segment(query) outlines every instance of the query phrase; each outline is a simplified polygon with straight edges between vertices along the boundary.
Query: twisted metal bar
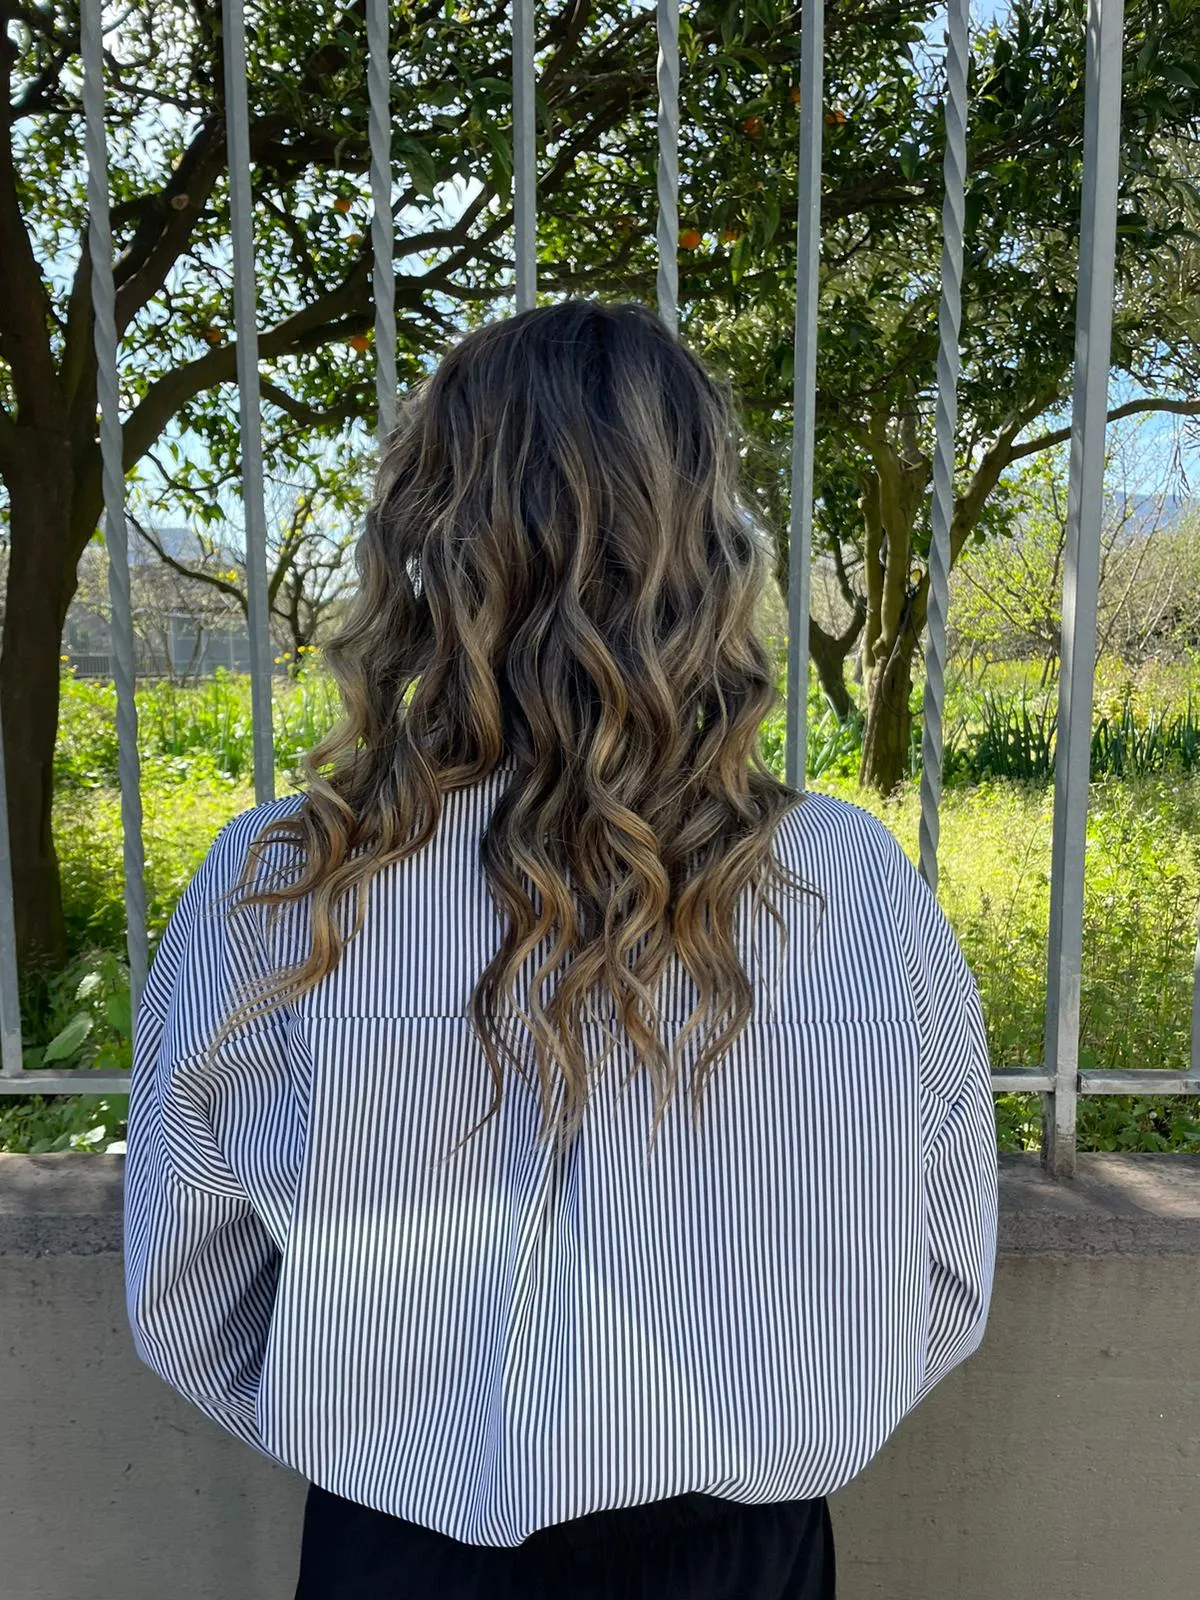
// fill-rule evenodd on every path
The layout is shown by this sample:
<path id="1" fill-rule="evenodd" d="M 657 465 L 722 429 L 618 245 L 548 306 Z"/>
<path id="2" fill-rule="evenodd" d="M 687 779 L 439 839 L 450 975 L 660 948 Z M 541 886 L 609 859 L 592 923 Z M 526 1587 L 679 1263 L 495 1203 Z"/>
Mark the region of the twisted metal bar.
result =
<path id="1" fill-rule="evenodd" d="M 793 401 L 788 572 L 788 636 L 785 753 L 785 782 L 800 790 L 806 781 L 808 650 L 813 514 L 813 472 L 816 390 L 817 320 L 819 285 L 823 75 L 823 0 L 803 0 L 801 27 L 801 91 L 798 168 L 797 253 L 793 372 Z"/>
<path id="2" fill-rule="evenodd" d="M 965 189 L 969 0 L 949 0 L 947 9 L 944 192 L 933 483 L 923 718 L 919 869 L 930 889 L 936 893 L 942 781 L 948 582 L 951 560 L 951 530 L 954 502 L 954 468 L 959 373 Z"/>
<path id="3" fill-rule="evenodd" d="M 516 289 L 517 312 L 534 307 L 536 301 L 536 139 L 534 75 L 535 41 L 533 0 L 513 0 L 513 177 Z"/>
<path id="4" fill-rule="evenodd" d="M 369 148 L 369 169 L 372 200 L 372 242 L 378 435 L 381 447 L 395 426 L 397 390 L 395 296 L 392 201 L 391 135 L 389 115 L 390 68 L 389 25 L 389 0 L 367 0 L 366 13 L 368 52 Z"/>
<path id="5" fill-rule="evenodd" d="M 1056 748 L 1045 1051 L 1045 1065 L 1055 1076 L 1055 1089 L 1044 1102 L 1041 1159 L 1055 1178 L 1071 1178 L 1075 1170 L 1084 877 L 1106 428 L 1114 283 L 1121 105 L 1123 0 L 1089 0 L 1085 78 L 1084 159 L 1062 623 L 1062 642 Z"/>
<path id="6" fill-rule="evenodd" d="M 255 797 L 259 804 L 274 798 L 274 760 L 271 690 L 271 657 L 266 570 L 266 523 L 264 502 L 253 229 L 253 201 L 251 183 L 243 0 L 222 0 L 227 142 L 234 266 L 234 298 L 237 368 L 242 450 L 241 469 L 245 523 Z"/>
<path id="7" fill-rule="evenodd" d="M 657 306 L 662 321 L 672 334 L 677 334 L 678 316 L 678 155 L 679 85 L 678 0 L 656 0 L 656 20 L 658 41 L 657 74 L 658 107 L 657 118 L 658 143 L 657 186 Z"/>
<path id="8" fill-rule="evenodd" d="M 132 1011 L 136 1014 L 148 968 L 144 864 L 135 689 L 135 657 L 131 609 L 122 436 L 117 363 L 118 350 L 107 171 L 102 38 L 102 0 L 83 0 L 80 17 L 88 213 L 88 239 L 100 423 L 99 429 L 110 608 L 111 651 L 117 703 L 118 767 L 123 841 L 124 900 Z"/>

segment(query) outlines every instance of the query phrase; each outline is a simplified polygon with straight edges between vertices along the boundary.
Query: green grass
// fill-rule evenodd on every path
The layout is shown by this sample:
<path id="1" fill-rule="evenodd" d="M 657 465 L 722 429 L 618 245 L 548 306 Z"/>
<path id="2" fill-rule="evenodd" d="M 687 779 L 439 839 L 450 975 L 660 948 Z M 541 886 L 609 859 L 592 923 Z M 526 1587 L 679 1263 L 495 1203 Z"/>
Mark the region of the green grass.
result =
<path id="1" fill-rule="evenodd" d="M 1089 816 L 1081 1041 L 1082 1066 L 1183 1068 L 1188 1062 L 1192 966 L 1200 885 L 1200 774 L 1153 772 L 1094 781 Z M 65 972 L 24 995 L 27 1065 L 59 1064 L 103 1068 L 129 1065 L 129 1026 L 120 866 L 121 846 L 112 688 L 66 681 L 57 775 L 55 825 L 73 959 Z M 994 1064 L 1038 1065 L 1042 1057 L 1052 795 L 1045 783 L 969 782 L 962 775 L 946 789 L 942 813 L 941 898 L 980 983 Z M 196 690 L 154 685 L 139 692 L 148 916 L 152 937 L 157 934 L 221 824 L 253 803 L 248 686 L 244 679 L 219 679 Z M 123 1137 L 127 1097 L 29 1097 L 0 1099 L 0 1150 L 103 1149 Z M 1078 1120 L 1081 1149 L 1186 1149 L 1200 1147 L 1200 1101 L 1192 1097 L 1083 1097 Z M 916 784 L 890 805 L 856 788 L 858 729 L 838 724 L 815 689 L 810 692 L 809 768 L 813 783 L 882 815 L 915 860 L 919 809 Z M 337 704 L 329 680 L 312 672 L 276 686 L 275 724 L 281 763 L 276 790 L 284 793 L 299 755 L 329 727 Z M 1146 727 L 1156 704 L 1177 715 L 1197 685 L 1165 679 L 1156 684 L 1099 682 L 1098 708 L 1130 705 L 1134 726 Z M 1019 1149 L 1038 1143 L 1040 1097 L 998 1096 L 997 1113 L 1002 1148 Z M 763 727 L 766 760 L 783 774 L 783 722 L 780 716 Z M 968 719 L 976 686 L 953 687 L 948 703 Z M 1005 668 L 995 679 L 1011 699 L 1032 685 Z"/>
<path id="2" fill-rule="evenodd" d="M 165 681 L 146 685 L 138 690 L 139 754 L 150 783 L 188 780 L 196 771 L 236 781 L 249 779 L 253 769 L 252 731 L 249 680 L 244 676 L 232 677 L 221 669 L 201 686 L 183 687 Z M 63 677 L 59 735 L 54 773 L 56 792 L 112 786 L 117 782 L 116 699 L 114 685 L 78 680 L 68 673 Z M 337 692 L 330 676 L 312 669 L 296 679 L 276 679 L 273 686 L 273 727 L 277 766 L 290 774 L 303 754 L 330 728 L 338 712 Z"/>
<path id="3" fill-rule="evenodd" d="M 1080 1040 L 1081 1068 L 1183 1069 L 1189 1064 L 1191 992 L 1200 884 L 1200 777 L 1105 780 L 1092 784 L 1087 836 Z M 980 986 L 993 1065 L 1034 1066 L 1042 1064 L 1053 791 L 1044 787 L 995 782 L 945 793 L 941 816 L 938 893 Z M 1079 1148 L 1087 1150 L 1200 1148 L 1200 1098 L 1098 1096 L 1079 1099 Z M 846 781 L 820 780 L 814 785 L 860 804 L 883 818 L 915 861 L 918 848 L 919 798 L 914 784 L 898 803 L 888 805 Z M 1002 1147 L 1013 1150 L 1038 1145 L 1041 1097 L 1004 1095 L 996 1097 Z"/>

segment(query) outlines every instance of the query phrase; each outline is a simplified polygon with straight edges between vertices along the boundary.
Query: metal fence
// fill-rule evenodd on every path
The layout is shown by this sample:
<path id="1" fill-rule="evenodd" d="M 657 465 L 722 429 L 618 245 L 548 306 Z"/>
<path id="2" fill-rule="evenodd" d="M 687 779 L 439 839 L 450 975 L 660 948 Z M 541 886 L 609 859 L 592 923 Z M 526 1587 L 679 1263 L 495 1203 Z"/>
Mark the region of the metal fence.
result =
<path id="1" fill-rule="evenodd" d="M 1108 378 L 1117 214 L 1123 0 L 1089 0 L 1083 176 L 1043 1066 L 1004 1069 L 992 1073 L 995 1091 L 1041 1092 L 1044 1097 L 1043 1157 L 1048 1169 L 1060 1178 L 1073 1175 L 1078 1095 L 1200 1093 L 1200 981 L 1193 1007 L 1191 1070 L 1187 1072 L 1078 1070 L 1085 853 Z M 117 696 L 128 950 L 133 1001 L 136 1007 L 148 964 L 101 50 L 101 0 L 82 0 L 82 31 L 90 244 L 98 365 L 114 667 Z M 969 0 L 949 0 L 946 13 L 946 151 L 919 869 L 936 889 L 965 180 Z M 811 560 L 824 12 L 820 0 L 803 0 L 789 594 L 786 781 L 800 787 L 805 773 L 805 686 Z M 269 642 L 243 0 L 223 0 L 235 326 L 246 511 L 255 791 L 258 803 L 272 798 L 271 653 Z M 376 379 L 381 434 L 392 426 L 396 400 L 388 0 L 366 0 Z M 516 303 L 519 310 L 534 305 L 536 295 L 536 166 L 534 0 L 512 0 L 514 134 L 512 133 Z M 127 1075 L 66 1070 L 23 1072 L 4 785 L 0 784 L 0 1092 L 111 1093 L 127 1090 Z M 664 323 L 674 332 L 677 324 L 678 0 L 658 0 L 657 304 Z"/>

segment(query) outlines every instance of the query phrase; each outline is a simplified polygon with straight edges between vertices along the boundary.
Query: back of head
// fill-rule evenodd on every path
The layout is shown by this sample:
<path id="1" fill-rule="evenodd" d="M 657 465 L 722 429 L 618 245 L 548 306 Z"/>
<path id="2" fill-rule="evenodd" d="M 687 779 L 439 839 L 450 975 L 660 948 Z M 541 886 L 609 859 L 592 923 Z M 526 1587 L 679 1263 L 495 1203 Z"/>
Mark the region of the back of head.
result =
<path id="1" fill-rule="evenodd" d="M 755 625 L 771 562 L 770 543 L 738 496 L 738 436 L 732 398 L 645 306 L 570 300 L 494 322 L 467 334 L 408 396 L 380 466 L 376 497 L 357 551 L 360 588 L 350 617 L 325 652 L 344 699 L 345 720 L 309 757 L 304 805 L 267 832 L 299 845 L 304 866 L 287 887 L 247 895 L 268 904 L 312 895 L 313 945 L 306 963 L 276 977 L 262 1007 L 302 994 L 336 966 L 344 937 L 335 912 L 350 896 L 361 921 L 366 883 L 380 868 L 421 848 L 435 832 L 445 791 L 480 781 L 503 762 L 513 770 L 484 835 L 483 869 L 509 924 L 502 946 L 479 980 L 470 1008 L 500 1099 L 502 1053 L 521 1069 L 496 1022 L 530 952 L 552 933 L 557 982 L 548 1004 L 527 995 L 546 1134 L 575 1127 L 586 1103 L 588 1070 L 580 1029 L 591 993 L 606 985 L 638 1059 L 654 1077 L 656 1126 L 675 1083 L 682 1040 L 707 1018 L 715 1028 L 697 1066 L 694 1090 L 750 1018 L 754 998 L 732 934 L 742 890 L 785 880 L 771 847 L 778 820 L 800 797 L 767 770 L 758 752 L 759 725 L 778 700 L 770 657 Z M 674 948 L 698 987 L 700 1002 L 669 1058 L 658 1039 L 653 986 Z M 550 1111 L 556 1081 L 566 1088 L 560 1117 Z"/>

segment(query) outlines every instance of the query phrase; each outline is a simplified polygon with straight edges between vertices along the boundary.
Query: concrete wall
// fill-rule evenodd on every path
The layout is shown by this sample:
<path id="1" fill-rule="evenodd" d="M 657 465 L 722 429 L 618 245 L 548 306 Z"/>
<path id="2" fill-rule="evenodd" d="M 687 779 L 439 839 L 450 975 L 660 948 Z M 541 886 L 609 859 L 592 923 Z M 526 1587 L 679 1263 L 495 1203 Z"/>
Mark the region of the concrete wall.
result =
<path id="1" fill-rule="evenodd" d="M 940 1385 L 857 1480 L 831 1499 L 838 1540 L 839 1600 L 1193 1600 L 1200 1582 L 1200 1159 L 1175 1156 L 1091 1156 L 1073 1185 L 1050 1185 L 1033 1158 L 1003 1158 L 1002 1252 L 988 1336 L 982 1349 Z M 0 1157 L 0 1600 L 293 1600 L 306 1482 L 257 1456 L 182 1401 L 135 1358 L 126 1324 L 120 1256 L 121 1157 Z"/>

